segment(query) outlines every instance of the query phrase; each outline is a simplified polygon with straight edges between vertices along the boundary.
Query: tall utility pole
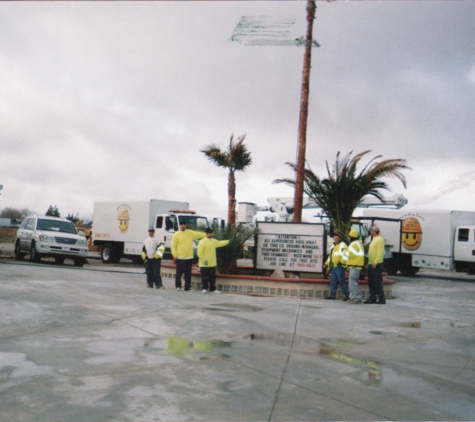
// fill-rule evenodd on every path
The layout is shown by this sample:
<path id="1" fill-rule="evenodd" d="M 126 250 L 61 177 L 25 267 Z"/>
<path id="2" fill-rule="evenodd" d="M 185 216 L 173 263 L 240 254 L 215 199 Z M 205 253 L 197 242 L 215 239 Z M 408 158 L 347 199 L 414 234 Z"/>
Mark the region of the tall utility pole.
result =
<path id="1" fill-rule="evenodd" d="M 307 125 L 308 115 L 308 103 L 310 84 L 311 59 L 313 22 L 315 17 L 316 9 L 315 1 L 307 1 L 307 29 L 305 45 L 304 63 L 301 93 L 301 102 L 299 122 L 299 135 L 297 155 L 296 178 L 294 200 L 294 222 L 301 222 L 302 217 L 304 176 L 305 166 Z"/>

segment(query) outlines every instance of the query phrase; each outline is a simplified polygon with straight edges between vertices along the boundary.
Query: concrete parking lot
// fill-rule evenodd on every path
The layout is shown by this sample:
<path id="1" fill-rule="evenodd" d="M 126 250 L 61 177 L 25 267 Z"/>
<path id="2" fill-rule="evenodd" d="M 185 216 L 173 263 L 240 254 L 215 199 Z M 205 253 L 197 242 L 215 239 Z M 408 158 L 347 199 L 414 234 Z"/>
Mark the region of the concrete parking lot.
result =
<path id="1" fill-rule="evenodd" d="M 224 294 L 175 291 L 169 282 L 164 291 L 147 288 L 142 268 L 134 266 L 106 267 L 89 263 L 83 269 L 67 265 L 58 268 L 50 263 L 33 264 L 5 258 L 0 260 L 0 421 L 167 421 L 382 420 L 473 420 L 475 413 L 475 319 L 474 315 L 475 277 L 440 273 L 424 273 L 413 279 L 399 277 L 393 291 L 395 297 L 385 305 L 350 305 L 340 301 L 264 298 Z"/>

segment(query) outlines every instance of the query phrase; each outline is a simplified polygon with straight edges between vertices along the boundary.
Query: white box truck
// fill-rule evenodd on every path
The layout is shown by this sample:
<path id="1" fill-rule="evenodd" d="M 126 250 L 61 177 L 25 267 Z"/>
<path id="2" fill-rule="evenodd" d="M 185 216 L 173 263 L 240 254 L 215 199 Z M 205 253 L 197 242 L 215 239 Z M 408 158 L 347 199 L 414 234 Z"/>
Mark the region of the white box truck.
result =
<path id="1" fill-rule="evenodd" d="M 152 199 L 143 201 L 98 201 L 94 203 L 92 235 L 92 245 L 101 247 L 101 258 L 104 263 L 117 263 L 122 257 L 131 259 L 135 262 L 141 262 L 142 247 L 149 227 L 154 227 L 157 239 L 165 243 L 165 256 L 170 257 L 171 238 L 178 229 L 180 222 L 185 221 L 188 229 L 197 230 L 205 230 L 209 225 L 207 218 L 202 216 L 198 216 L 195 212 L 190 210 L 187 202 Z"/>
<path id="2" fill-rule="evenodd" d="M 363 219 L 370 225 L 375 224 L 379 226 L 381 236 L 385 239 L 386 247 L 385 267 L 389 274 L 394 275 L 399 271 L 404 275 L 415 275 L 420 268 L 425 268 L 464 271 L 475 271 L 475 212 L 443 210 L 402 210 L 368 209 L 363 211 Z"/>

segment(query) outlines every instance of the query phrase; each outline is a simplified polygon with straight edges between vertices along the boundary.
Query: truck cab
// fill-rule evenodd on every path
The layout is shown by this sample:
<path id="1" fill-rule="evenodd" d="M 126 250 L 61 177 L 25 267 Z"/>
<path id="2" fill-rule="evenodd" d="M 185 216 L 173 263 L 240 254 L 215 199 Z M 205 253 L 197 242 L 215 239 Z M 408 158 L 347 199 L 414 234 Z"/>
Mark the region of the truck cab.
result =
<path id="1" fill-rule="evenodd" d="M 171 210 L 165 214 L 157 214 L 155 218 L 155 235 L 158 240 L 165 243 L 166 252 L 165 253 L 168 257 L 171 252 L 171 240 L 174 233 L 179 230 L 179 225 L 185 221 L 187 229 L 198 231 L 203 231 L 210 226 L 206 217 L 197 215 L 195 211 L 187 210 Z"/>
<path id="2" fill-rule="evenodd" d="M 454 252 L 455 270 L 458 272 L 466 272 L 464 271 L 473 272 L 475 269 L 475 226 L 460 226 L 456 228 L 454 243 Z"/>

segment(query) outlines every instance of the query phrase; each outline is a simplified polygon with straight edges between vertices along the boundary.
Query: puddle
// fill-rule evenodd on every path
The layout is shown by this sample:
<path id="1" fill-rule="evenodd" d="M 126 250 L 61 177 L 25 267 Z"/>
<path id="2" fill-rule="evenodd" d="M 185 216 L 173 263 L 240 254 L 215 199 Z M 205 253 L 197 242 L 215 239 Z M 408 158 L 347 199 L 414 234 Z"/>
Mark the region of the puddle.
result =
<path id="1" fill-rule="evenodd" d="M 166 346 L 165 353 L 178 357 L 184 357 L 201 360 L 209 359 L 215 357 L 227 358 L 229 355 L 223 353 L 222 349 L 230 347 L 233 343 L 220 340 L 202 341 L 191 340 L 179 337 L 168 337 L 166 340 Z"/>
<path id="2" fill-rule="evenodd" d="M 376 361 L 363 359 L 338 352 L 330 348 L 323 346 L 318 353 L 326 358 L 346 364 L 359 369 L 358 371 L 347 374 L 347 376 L 365 384 L 372 385 L 377 385 L 381 383 L 382 377 L 382 365 Z"/>

